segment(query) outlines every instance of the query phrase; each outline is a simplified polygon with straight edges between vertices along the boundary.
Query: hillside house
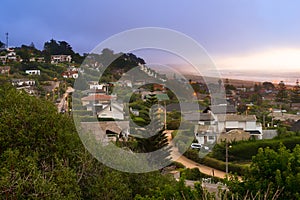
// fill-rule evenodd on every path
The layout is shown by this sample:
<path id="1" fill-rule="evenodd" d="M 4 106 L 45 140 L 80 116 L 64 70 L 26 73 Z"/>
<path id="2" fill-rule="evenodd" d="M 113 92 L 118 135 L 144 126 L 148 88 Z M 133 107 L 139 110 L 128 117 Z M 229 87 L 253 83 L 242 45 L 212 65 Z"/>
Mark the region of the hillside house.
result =
<path id="1" fill-rule="evenodd" d="M 215 116 L 218 122 L 218 129 L 220 133 L 223 132 L 227 132 L 232 130 L 236 130 L 236 129 L 245 131 L 261 140 L 262 138 L 262 127 L 261 123 L 258 123 L 255 115 L 244 115 L 230 114 L 222 115 L 224 114 L 219 114 Z"/>
<path id="2" fill-rule="evenodd" d="M 25 70 L 25 73 L 29 75 L 40 75 L 40 70 Z"/>
<path id="3" fill-rule="evenodd" d="M 84 97 L 81 99 L 83 107 L 84 106 L 86 106 L 88 112 L 89 111 L 97 112 L 101 110 L 102 110 L 109 105 L 112 99 L 112 96 L 108 95 L 100 94 L 96 94 L 98 95 L 92 95 Z"/>
<path id="4" fill-rule="evenodd" d="M 123 105 L 122 103 L 119 103 L 115 101 L 112 101 L 112 102 L 104 107 L 103 108 L 102 110 L 97 111 L 97 114 L 98 118 L 103 119 L 109 119 L 120 120 L 124 120 L 124 116 Z"/>
<path id="5" fill-rule="evenodd" d="M 9 74 L 10 70 L 10 66 L 1 66 L 0 69 L 0 74 Z"/>
<path id="6" fill-rule="evenodd" d="M 35 80 L 23 79 L 13 79 L 12 81 L 12 85 L 17 87 L 26 86 L 34 86 L 35 84 Z"/>
<path id="7" fill-rule="evenodd" d="M 28 60 L 31 62 L 33 62 L 44 63 L 45 61 L 44 57 L 32 57 Z"/>
<path id="8" fill-rule="evenodd" d="M 66 62 L 70 62 L 69 63 L 73 60 L 72 59 L 71 55 L 51 55 L 51 63 L 54 64 Z"/>
<path id="9" fill-rule="evenodd" d="M 62 77 L 65 78 L 70 78 L 77 79 L 79 75 L 78 76 L 78 71 L 66 71 L 62 73 Z"/>

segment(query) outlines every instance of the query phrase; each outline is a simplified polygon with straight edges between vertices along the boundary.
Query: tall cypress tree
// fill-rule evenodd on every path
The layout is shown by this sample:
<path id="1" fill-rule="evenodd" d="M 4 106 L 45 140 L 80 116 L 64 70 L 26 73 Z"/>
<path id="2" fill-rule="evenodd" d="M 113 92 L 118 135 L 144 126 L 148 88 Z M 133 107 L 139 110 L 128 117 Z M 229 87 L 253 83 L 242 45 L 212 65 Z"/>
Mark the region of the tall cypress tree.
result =
<path id="1" fill-rule="evenodd" d="M 299 82 L 297 79 L 296 84 L 293 89 L 291 99 L 292 103 L 300 103 L 300 87 Z"/>
<path id="2" fill-rule="evenodd" d="M 146 105 L 146 110 L 145 110 L 148 114 L 151 120 L 149 124 L 145 122 L 145 130 L 138 130 L 135 138 L 137 142 L 137 151 L 141 153 L 147 153 L 154 152 L 158 150 L 162 150 L 159 155 L 149 154 L 148 159 L 150 165 L 159 165 L 161 166 L 170 161 L 170 147 L 168 147 L 168 141 L 166 133 L 164 131 L 164 125 L 162 121 L 162 116 L 160 116 L 157 98 L 155 94 L 149 94 L 147 99 L 145 103 Z"/>

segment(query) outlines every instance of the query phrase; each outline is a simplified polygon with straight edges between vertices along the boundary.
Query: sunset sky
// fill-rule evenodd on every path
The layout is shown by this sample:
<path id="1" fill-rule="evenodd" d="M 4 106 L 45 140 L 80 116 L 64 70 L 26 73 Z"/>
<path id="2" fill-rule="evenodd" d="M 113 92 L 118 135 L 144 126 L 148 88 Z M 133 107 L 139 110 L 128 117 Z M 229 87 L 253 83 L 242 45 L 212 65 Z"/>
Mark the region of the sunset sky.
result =
<path id="1" fill-rule="evenodd" d="M 53 38 L 57 40 L 65 40 L 73 46 L 74 50 L 82 53 L 91 51 L 99 43 L 112 35 L 129 29 L 143 27 L 160 27 L 172 29 L 183 33 L 194 39 L 205 48 L 220 69 L 242 69 L 263 70 L 267 69 L 278 70 L 300 70 L 300 1 L 292 0 L 253 0 L 249 1 L 239 0 L 208 0 L 204 1 L 194 0 L 187 1 L 177 0 L 154 0 L 150 1 L 132 0 L 123 1 L 109 0 L 88 0 L 84 1 L 70 0 L 53 0 L 49 1 L 31 0 L 22 1 L 10 0 L 2 0 L 0 16 L 0 40 L 5 43 L 5 33 L 9 31 L 10 46 L 28 45 L 32 42 L 41 50 L 44 42 Z M 176 63 L 176 60 L 163 60 L 160 56 L 154 57 L 149 56 L 145 61 L 150 62 L 165 62 Z"/>

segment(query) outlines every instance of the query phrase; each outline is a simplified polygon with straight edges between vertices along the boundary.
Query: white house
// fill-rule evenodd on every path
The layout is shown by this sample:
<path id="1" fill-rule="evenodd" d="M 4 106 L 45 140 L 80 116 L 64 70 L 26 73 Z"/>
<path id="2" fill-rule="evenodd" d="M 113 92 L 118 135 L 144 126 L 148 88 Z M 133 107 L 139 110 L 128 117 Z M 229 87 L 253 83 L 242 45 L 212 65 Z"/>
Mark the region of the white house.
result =
<path id="1" fill-rule="evenodd" d="M 10 51 L 7 55 L 7 59 L 11 61 L 16 61 L 17 59 L 16 51 L 15 53 L 14 50 L 10 50 Z"/>
<path id="2" fill-rule="evenodd" d="M 107 105 L 104 109 L 97 112 L 98 119 L 99 118 L 108 118 L 118 120 L 124 120 L 124 117 L 123 104 L 113 101 L 112 100 L 111 104 Z"/>
<path id="3" fill-rule="evenodd" d="M 83 107 L 84 106 L 86 106 L 87 110 L 90 111 L 96 112 L 102 110 L 107 107 L 110 104 L 112 97 L 113 96 L 101 94 L 95 94 L 97 95 L 92 95 L 84 97 L 81 99 Z"/>
<path id="4" fill-rule="evenodd" d="M 40 70 L 26 70 L 25 73 L 31 75 L 40 75 Z"/>
<path id="5" fill-rule="evenodd" d="M 218 128 L 218 124 L 216 120 L 212 114 L 210 113 L 200 113 L 200 116 L 198 113 L 198 123 L 199 124 L 195 125 L 194 134 L 195 132 L 195 137 L 200 144 L 211 144 L 217 141 L 217 138 L 219 133 Z"/>
<path id="6" fill-rule="evenodd" d="M 90 82 L 89 85 L 90 90 L 91 89 L 95 89 L 102 90 L 106 91 L 107 85 L 105 84 L 100 84 L 97 82 Z"/>
<path id="7" fill-rule="evenodd" d="M 26 86 L 33 86 L 35 85 L 35 81 L 34 80 L 22 79 L 13 79 L 12 81 L 12 85 L 17 87 Z"/>
<path id="8" fill-rule="evenodd" d="M 9 74 L 10 70 L 10 66 L 2 66 L 4 67 L 0 67 L 0 74 Z"/>
<path id="9" fill-rule="evenodd" d="M 202 144 L 213 143 L 217 141 L 217 139 L 221 133 L 226 133 L 232 130 L 241 130 L 247 132 L 250 136 L 254 136 L 258 139 L 262 139 L 263 134 L 262 129 L 262 124 L 258 123 L 255 115 L 248 115 L 226 114 L 218 114 L 214 115 L 211 113 L 205 113 L 208 115 L 202 115 L 205 114 L 201 112 L 199 120 L 198 125 L 195 125 L 195 131 L 194 129 L 195 136 L 199 143 Z"/>
<path id="10" fill-rule="evenodd" d="M 262 139 L 262 127 L 261 123 L 258 123 L 255 115 L 244 115 L 230 114 L 222 115 L 224 114 L 219 114 L 215 116 L 218 122 L 218 128 L 219 132 L 228 132 L 228 131 L 236 129 L 245 131 L 250 133 L 250 135 L 254 135 L 258 137 L 258 139 Z"/>
<path id="11" fill-rule="evenodd" d="M 69 62 L 69 64 L 72 60 L 72 59 L 71 55 L 51 55 L 51 62 L 52 64 L 56 63 Z"/>
<path id="12" fill-rule="evenodd" d="M 77 79 L 79 75 L 78 72 L 79 71 L 66 71 L 62 73 L 63 78 L 70 78 Z"/>
<path id="13" fill-rule="evenodd" d="M 4 56 L 0 56 L 0 61 L 4 64 L 5 64 L 7 60 L 7 56 L 5 54 Z"/>
<path id="14" fill-rule="evenodd" d="M 209 125 L 195 125 L 194 134 L 195 132 L 195 137 L 198 142 L 199 143 L 204 145 L 205 144 L 212 144 L 217 141 L 218 135 L 219 135 L 218 133 L 214 131 L 214 127 Z"/>
<path id="15" fill-rule="evenodd" d="M 31 62 L 35 62 L 44 63 L 45 61 L 44 57 L 32 57 L 28 60 Z"/>

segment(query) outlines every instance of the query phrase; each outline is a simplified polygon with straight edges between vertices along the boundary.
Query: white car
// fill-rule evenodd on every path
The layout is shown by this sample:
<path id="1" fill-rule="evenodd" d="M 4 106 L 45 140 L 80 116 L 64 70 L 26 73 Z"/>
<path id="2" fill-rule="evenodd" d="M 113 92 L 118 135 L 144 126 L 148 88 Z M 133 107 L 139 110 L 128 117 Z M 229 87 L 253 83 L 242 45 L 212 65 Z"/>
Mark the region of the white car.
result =
<path id="1" fill-rule="evenodd" d="M 198 143 L 192 143 L 191 146 L 191 148 L 196 149 L 201 149 L 202 147 L 202 145 Z"/>
<path id="2" fill-rule="evenodd" d="M 191 146 L 191 148 L 196 149 L 201 149 L 202 148 L 206 150 L 209 150 L 209 147 L 205 146 L 201 145 L 203 144 L 197 143 L 192 143 Z"/>
<path id="3" fill-rule="evenodd" d="M 205 150 L 209 150 L 209 147 L 208 146 L 204 146 L 203 147 Z"/>

